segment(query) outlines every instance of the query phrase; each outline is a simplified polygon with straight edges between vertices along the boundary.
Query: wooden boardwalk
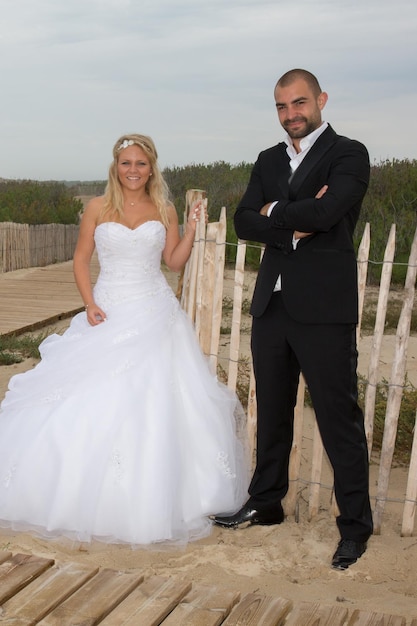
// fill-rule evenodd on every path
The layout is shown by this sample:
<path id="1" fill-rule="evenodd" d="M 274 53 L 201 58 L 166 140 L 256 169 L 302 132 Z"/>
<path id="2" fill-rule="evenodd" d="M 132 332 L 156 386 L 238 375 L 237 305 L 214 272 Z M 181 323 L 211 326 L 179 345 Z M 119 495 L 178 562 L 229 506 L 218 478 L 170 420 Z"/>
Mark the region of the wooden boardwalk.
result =
<path id="1" fill-rule="evenodd" d="M 62 263 L 41 267 L 24 269 L 11 272 L 0 273 L 0 335 L 17 334 L 33 330 L 69 317 L 84 309 L 83 304 L 74 280 L 72 260 Z M 165 275 L 172 288 L 176 291 L 178 283 L 178 273 L 165 271 Z M 94 255 L 91 266 L 91 275 L 93 282 L 97 279 L 99 269 L 97 259 Z"/>
<path id="2" fill-rule="evenodd" d="M 17 334 L 35 329 L 73 315 L 83 309 L 83 304 L 74 281 L 72 261 L 44 267 L 24 269 L 0 274 L 0 335 Z M 98 271 L 98 265 L 95 259 L 92 265 L 92 278 L 96 278 Z"/>
<path id="3" fill-rule="evenodd" d="M 345 626 L 407 626 L 405 617 L 353 610 L 340 606 L 333 607 L 304 602 L 295 603 L 282 598 L 253 593 L 241 597 L 238 592 L 195 583 L 182 578 L 144 577 L 139 570 L 120 571 L 73 563 L 59 563 L 54 560 L 36 556 L 0 551 L 0 623 L 16 626 L 31 626 L 37 624 L 44 626 L 92 626 L 99 623 L 105 626 Z M 417 619 L 413 619 L 409 626 L 417 626 Z"/>

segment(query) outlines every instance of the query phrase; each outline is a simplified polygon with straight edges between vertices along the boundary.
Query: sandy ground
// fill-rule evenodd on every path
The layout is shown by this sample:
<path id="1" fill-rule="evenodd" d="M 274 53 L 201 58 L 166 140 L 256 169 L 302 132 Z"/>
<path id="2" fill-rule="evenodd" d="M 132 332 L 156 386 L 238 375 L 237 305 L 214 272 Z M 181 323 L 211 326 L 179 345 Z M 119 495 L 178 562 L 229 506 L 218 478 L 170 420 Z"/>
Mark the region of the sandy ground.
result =
<path id="1" fill-rule="evenodd" d="M 33 554 L 123 570 L 136 569 L 147 575 L 182 577 L 212 585 L 247 592 L 258 592 L 299 601 L 319 602 L 328 605 L 345 605 L 349 610 L 358 609 L 405 616 L 409 625 L 412 618 L 417 618 L 417 529 L 413 537 L 405 538 L 400 537 L 402 505 L 395 502 L 387 503 L 381 535 L 371 537 L 366 554 L 346 572 L 333 571 L 328 565 L 338 540 L 334 518 L 326 505 L 312 522 L 307 521 L 307 495 L 301 494 L 297 519 L 290 515 L 281 526 L 225 530 L 214 527 L 210 536 L 182 548 L 133 550 L 121 545 L 86 544 L 67 545 L 38 539 L 26 534 L 6 535 L 0 533 L 0 549 Z M 10 376 L 34 366 L 33 359 L 17 365 L 0 367 L 0 400 L 5 393 Z M 394 468 L 391 474 L 391 491 L 398 500 L 403 500 L 407 474 L 405 468 Z M 381 356 L 381 375 L 389 378 L 395 337 L 386 337 Z M 417 384 L 417 339 L 410 338 L 407 371 L 411 381 Z M 367 337 L 360 341 L 359 371 L 365 375 L 371 338 Z M 371 486 L 376 484 L 377 466 L 371 465 Z M 59 331 L 66 326 L 64 322 L 50 330 Z M 307 446 L 302 456 L 308 456 Z"/>

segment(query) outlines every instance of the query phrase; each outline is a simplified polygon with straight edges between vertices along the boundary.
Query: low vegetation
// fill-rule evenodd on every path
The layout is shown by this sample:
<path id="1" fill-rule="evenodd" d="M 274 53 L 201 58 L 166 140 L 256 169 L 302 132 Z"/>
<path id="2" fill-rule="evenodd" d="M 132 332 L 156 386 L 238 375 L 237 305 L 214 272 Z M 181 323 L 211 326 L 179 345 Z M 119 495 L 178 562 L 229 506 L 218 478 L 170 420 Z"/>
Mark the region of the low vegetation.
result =
<path id="1" fill-rule="evenodd" d="M 417 398 L 417 389 L 406 379 L 402 396 L 394 455 L 394 461 L 398 464 L 404 464 L 409 465 L 415 424 L 416 420 Z M 389 386 L 387 380 L 383 379 L 377 386 L 376 391 L 374 420 L 373 443 L 373 451 L 377 453 L 381 450 L 387 404 Z M 358 376 L 359 405 L 364 409 L 364 402 L 367 385 L 366 379 L 362 376 Z"/>
<path id="2" fill-rule="evenodd" d="M 393 270 L 393 283 L 404 283 L 409 253 L 416 226 L 417 196 L 417 160 L 393 160 L 372 164 L 370 183 L 356 231 L 355 245 L 358 246 L 366 223 L 369 222 L 371 229 L 371 261 L 368 273 L 368 283 L 378 283 L 385 249 L 391 225 L 396 223 L 396 252 Z M 103 194 L 106 181 L 53 181 L 49 182 L 0 180 L 0 221 L 12 221 L 31 224 L 50 223 L 77 224 L 83 203 L 76 196 Z M 244 162 L 234 165 L 221 161 L 208 164 L 193 164 L 181 167 L 166 167 L 163 172 L 171 191 L 172 199 L 182 220 L 186 192 L 189 188 L 206 190 L 209 201 L 209 220 L 216 221 L 223 206 L 227 208 L 227 242 L 235 245 L 237 241 L 233 226 L 233 213 L 243 194 L 249 180 L 252 164 Z M 248 265 L 256 269 L 259 264 L 260 248 L 248 241 L 247 256 Z M 226 250 L 227 261 L 234 262 L 236 246 L 229 245 Z"/>
<path id="3" fill-rule="evenodd" d="M 378 284 L 387 240 L 392 223 L 396 225 L 396 250 L 392 278 L 393 286 L 401 287 L 404 283 L 411 246 L 416 227 L 417 197 L 417 160 L 395 160 L 372 164 L 370 184 L 356 230 L 355 246 L 358 247 L 366 222 L 371 226 L 371 248 L 368 275 L 368 285 Z M 103 194 L 106 181 L 53 181 L 49 182 L 0 180 L 0 221 L 34 224 L 51 223 L 77 224 L 83 207 L 77 196 Z M 233 165 L 220 161 L 208 165 L 194 164 L 182 167 L 165 168 L 164 173 L 181 220 L 183 215 L 185 196 L 188 189 L 202 189 L 206 191 L 209 201 L 209 221 L 216 221 L 223 206 L 227 207 L 227 239 L 226 262 L 234 262 L 237 240 L 233 225 L 233 213 L 249 181 L 252 164 L 244 163 Z M 395 457 L 398 462 L 408 462 L 417 403 L 417 390 L 407 382 L 404 392 L 398 430 Z M 41 334 L 18 337 L 0 337 L 0 366 L 15 363 L 29 357 L 39 358 L 38 346 L 45 336 Z M 385 380 L 378 386 L 375 419 L 374 446 L 377 451 L 381 444 L 387 396 L 387 385 Z M 385 326 L 386 331 L 395 331 L 402 305 L 400 288 L 397 297 L 394 288 L 390 297 Z M 362 322 L 362 332 L 373 332 L 376 312 L 377 296 L 370 291 L 365 304 Z M 247 360 L 243 359 L 239 366 L 238 394 L 243 404 L 247 403 L 250 369 Z M 248 266 L 256 269 L 259 264 L 259 246 L 248 241 L 247 254 Z M 359 379 L 360 402 L 364 400 L 366 380 Z M 417 312 L 411 319 L 411 332 L 417 332 Z M 224 334 L 230 331 L 229 324 L 226 319 L 222 329 Z M 226 379 L 225 371 L 220 371 L 219 378 Z M 250 303 L 245 299 L 244 306 L 246 312 Z M 226 301 L 224 305 L 225 310 L 232 305 Z"/>
<path id="4" fill-rule="evenodd" d="M 33 358 L 37 359 L 40 357 L 39 348 L 40 343 L 46 338 L 47 334 L 45 331 L 34 335 L 30 334 L 21 335 L 17 336 L 13 335 L 0 335 L 0 365 L 9 365 L 22 362 L 25 358 Z"/>
<path id="5" fill-rule="evenodd" d="M 79 224 L 79 215 L 83 208 L 82 204 L 64 183 L 54 182 L 41 182 L 26 180 L 19 181 L 9 180 L 1 180 L 0 185 L 0 222 L 10 222 L 35 225 L 56 223 L 61 224 Z"/>

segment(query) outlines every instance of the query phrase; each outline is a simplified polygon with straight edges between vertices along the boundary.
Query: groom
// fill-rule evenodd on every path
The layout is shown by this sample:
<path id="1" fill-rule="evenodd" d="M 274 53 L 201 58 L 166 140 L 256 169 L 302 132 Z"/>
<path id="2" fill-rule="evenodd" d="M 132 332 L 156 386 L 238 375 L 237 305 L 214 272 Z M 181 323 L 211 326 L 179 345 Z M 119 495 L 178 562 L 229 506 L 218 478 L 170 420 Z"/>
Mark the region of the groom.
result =
<path id="1" fill-rule="evenodd" d="M 370 168 L 367 150 L 361 143 L 338 135 L 321 116 L 329 96 L 321 89 L 315 76 L 306 70 L 296 69 L 287 72 L 277 82 L 274 93 L 279 120 L 286 133 L 284 141 L 260 153 L 252 171 L 247 189 L 235 213 L 235 226 L 238 238 L 265 243 L 265 251 L 259 271 L 251 308 L 253 319 L 251 347 L 256 381 L 257 409 L 257 463 L 249 489 L 249 500 L 235 515 L 227 516 L 215 515 L 214 522 L 225 527 L 236 527 L 242 524 L 279 524 L 285 520 L 281 502 L 288 490 L 288 466 L 293 434 L 293 422 L 300 368 L 306 380 L 324 446 L 333 468 L 335 495 L 340 512 L 337 521 L 340 540 L 332 560 L 332 567 L 345 570 L 364 553 L 373 528 L 369 496 L 368 457 L 362 412 L 357 403 L 357 374 L 356 326 L 358 319 L 357 268 L 353 240 L 353 233 L 368 185 Z"/>

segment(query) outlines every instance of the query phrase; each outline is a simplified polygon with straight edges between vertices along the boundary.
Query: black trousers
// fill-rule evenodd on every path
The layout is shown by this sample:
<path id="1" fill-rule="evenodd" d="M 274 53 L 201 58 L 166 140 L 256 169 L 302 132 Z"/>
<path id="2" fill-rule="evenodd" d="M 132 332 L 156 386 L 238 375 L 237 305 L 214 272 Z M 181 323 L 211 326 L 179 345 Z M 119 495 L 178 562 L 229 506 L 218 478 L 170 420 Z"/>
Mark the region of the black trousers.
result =
<path id="1" fill-rule="evenodd" d="M 293 435 L 293 423 L 300 368 L 303 373 L 309 390 L 322 440 L 334 472 L 335 497 L 340 511 L 337 522 L 341 537 L 361 542 L 366 541 L 372 533 L 373 526 L 369 495 L 369 465 L 363 415 L 357 401 L 357 372 L 356 326 L 352 324 L 301 324 L 290 317 L 284 307 L 281 292 L 273 293 L 269 306 L 261 317 L 253 319 L 252 334 L 252 347 L 257 399 L 257 463 L 249 489 L 250 503 L 258 507 L 274 505 L 284 497 L 288 489 L 288 467 Z"/>

